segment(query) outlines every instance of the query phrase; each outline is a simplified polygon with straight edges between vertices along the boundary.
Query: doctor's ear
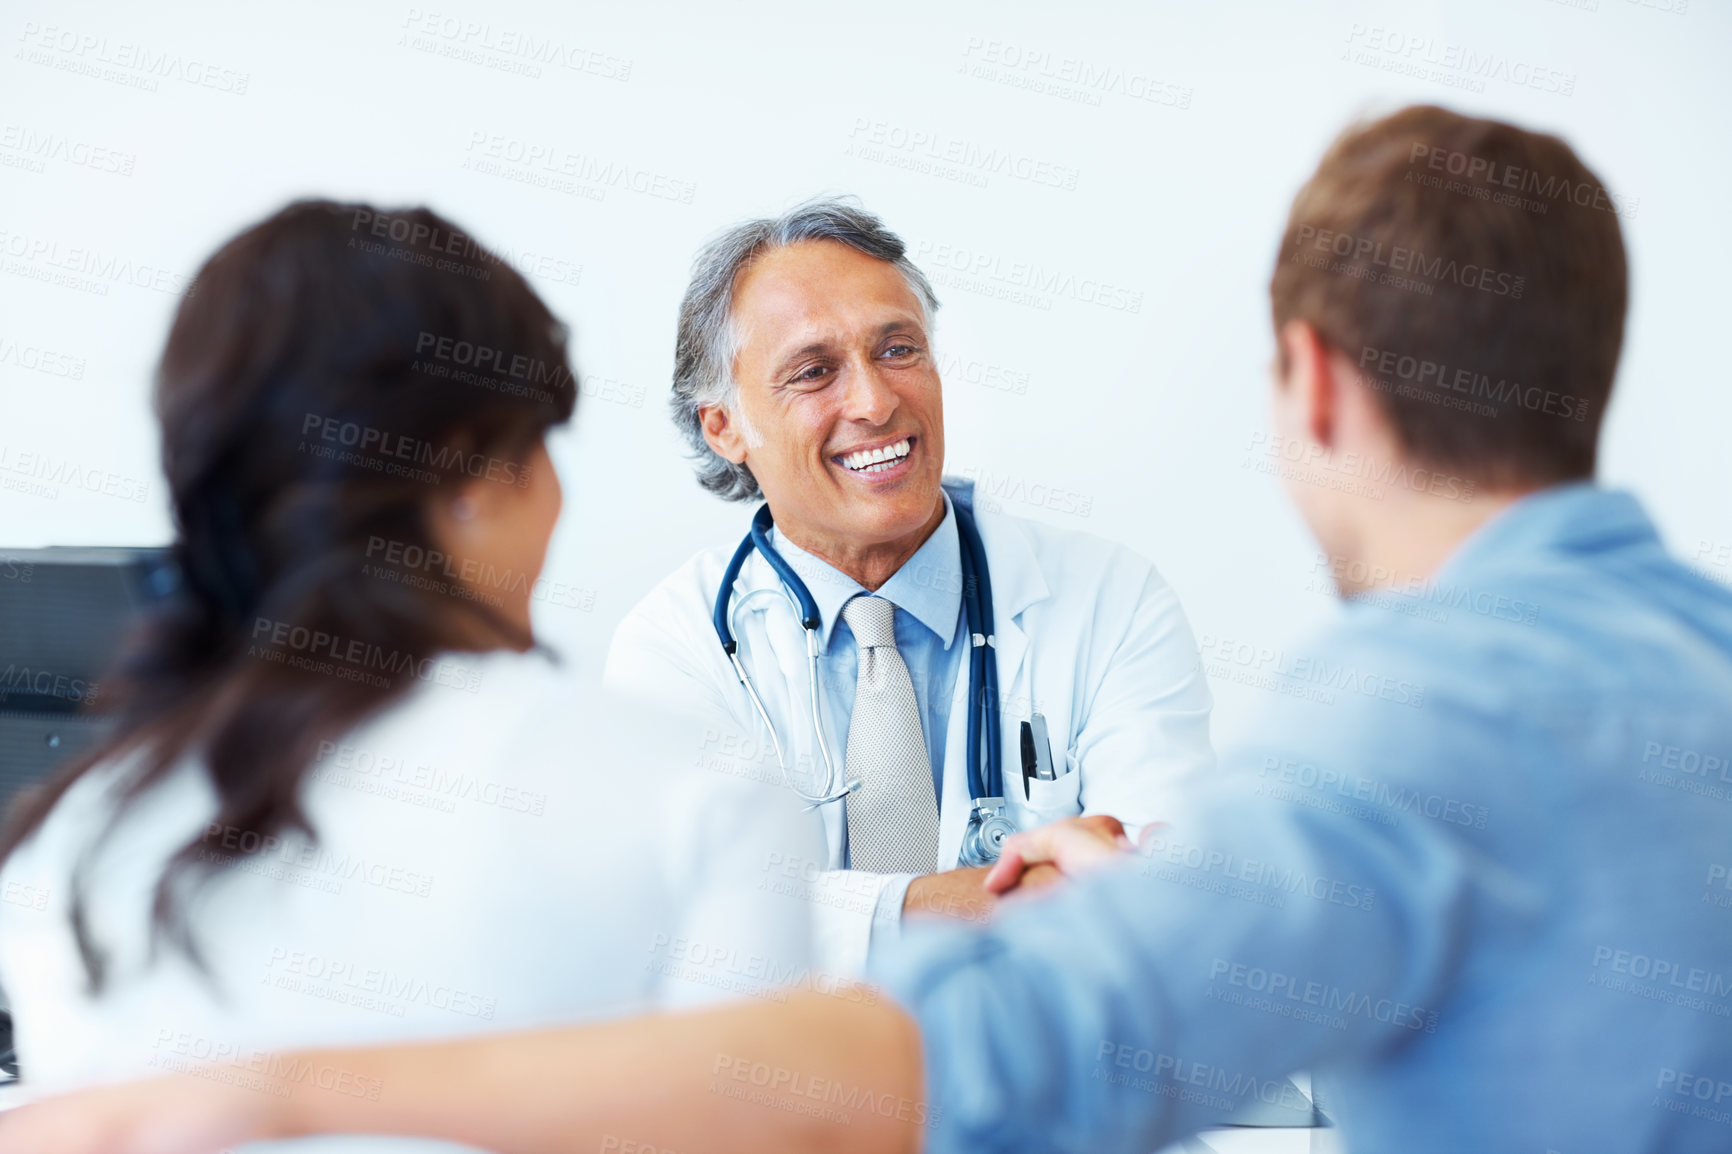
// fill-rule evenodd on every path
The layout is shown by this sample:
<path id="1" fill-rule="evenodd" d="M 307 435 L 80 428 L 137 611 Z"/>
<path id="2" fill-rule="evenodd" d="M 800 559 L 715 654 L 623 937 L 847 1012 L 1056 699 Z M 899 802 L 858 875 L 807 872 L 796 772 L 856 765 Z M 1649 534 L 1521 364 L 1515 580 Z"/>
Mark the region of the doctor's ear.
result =
<path id="1" fill-rule="evenodd" d="M 699 408 L 700 423 L 706 443 L 720 456 L 737 466 L 745 460 L 748 441 L 743 420 L 734 417 L 723 405 L 712 405 Z"/>
<path id="2" fill-rule="evenodd" d="M 1326 448 L 1332 447 L 1335 440 L 1341 391 L 1349 383 L 1341 378 L 1344 371 L 1351 372 L 1351 366 L 1309 322 L 1290 319 L 1278 332 L 1277 385 L 1275 400 L 1279 430 L 1286 436 L 1306 438 Z"/>

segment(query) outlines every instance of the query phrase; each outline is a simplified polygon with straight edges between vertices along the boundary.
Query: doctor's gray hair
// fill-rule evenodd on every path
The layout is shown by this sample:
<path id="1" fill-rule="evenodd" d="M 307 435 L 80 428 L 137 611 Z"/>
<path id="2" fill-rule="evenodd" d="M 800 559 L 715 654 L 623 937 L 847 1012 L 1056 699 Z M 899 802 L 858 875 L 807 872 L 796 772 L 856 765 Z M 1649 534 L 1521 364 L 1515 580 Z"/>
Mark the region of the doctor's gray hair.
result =
<path id="1" fill-rule="evenodd" d="M 812 199 L 777 217 L 747 221 L 729 229 L 706 244 L 694 258 L 691 279 L 680 306 L 671 405 L 675 423 L 688 444 L 701 485 L 727 500 L 744 501 L 760 497 L 759 485 L 744 463 L 736 465 L 715 453 L 704 439 L 700 409 L 714 405 L 732 406 L 738 397 L 733 368 L 739 340 L 731 315 L 738 276 L 763 253 L 809 241 L 832 240 L 897 268 L 920 304 L 929 331 L 939 304 L 927 279 L 907 256 L 904 242 L 850 196 Z"/>

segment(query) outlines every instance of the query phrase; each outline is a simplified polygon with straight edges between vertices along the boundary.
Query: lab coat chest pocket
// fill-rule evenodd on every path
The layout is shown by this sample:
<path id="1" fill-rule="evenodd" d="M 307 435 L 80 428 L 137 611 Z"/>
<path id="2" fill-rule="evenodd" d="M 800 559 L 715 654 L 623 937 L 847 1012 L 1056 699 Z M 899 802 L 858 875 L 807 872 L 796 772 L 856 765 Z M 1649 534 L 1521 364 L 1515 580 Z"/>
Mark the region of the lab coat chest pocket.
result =
<path id="1" fill-rule="evenodd" d="M 1076 756 L 1054 750 L 1057 755 L 1058 768 L 1066 768 L 1070 771 L 1050 781 L 1029 778 L 1029 796 L 1022 795 L 1022 772 L 1019 767 L 1013 777 L 1006 770 L 1005 792 L 1011 796 L 1006 799 L 1017 817 L 1017 827 L 1025 830 L 1083 813 L 1083 773 L 1077 769 Z"/>
<path id="2" fill-rule="evenodd" d="M 1004 784 L 1007 804 L 1018 827 L 1028 829 L 1080 814 L 1081 772 L 1074 754 L 1076 739 L 1074 726 L 1066 726 L 1073 709 L 1064 685 L 1041 684 L 1025 650 L 1013 678 L 1011 695 L 1005 700 L 1004 762 Z M 1030 777 L 1025 784 L 1022 773 L 1022 722 L 1031 720 L 1037 712 L 1045 719 L 1047 753 L 1055 771 L 1066 771 L 1050 781 Z"/>
<path id="3" fill-rule="evenodd" d="M 1020 828 L 1030 828 L 1081 814 L 1080 796 L 1081 774 L 1067 757 L 1072 770 L 1053 780 L 1030 779 L 1027 783 L 1028 795 L 1025 800 L 1019 772 L 1017 779 L 1006 783 L 1010 803 L 1021 812 L 1022 819 L 1017 822 Z"/>

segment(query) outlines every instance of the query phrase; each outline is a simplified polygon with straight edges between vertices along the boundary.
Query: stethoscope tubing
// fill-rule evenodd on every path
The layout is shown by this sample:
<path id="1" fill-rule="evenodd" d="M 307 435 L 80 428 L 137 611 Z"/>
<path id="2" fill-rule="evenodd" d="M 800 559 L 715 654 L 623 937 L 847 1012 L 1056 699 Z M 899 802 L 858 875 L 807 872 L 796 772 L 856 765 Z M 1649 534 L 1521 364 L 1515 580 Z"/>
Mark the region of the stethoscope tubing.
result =
<path id="1" fill-rule="evenodd" d="M 724 571 L 711 619 L 723 649 L 768 731 L 785 783 L 813 808 L 841 800 L 859 784 L 843 780 L 838 790 L 834 760 L 825 742 L 819 688 L 817 639 L 822 617 L 808 587 L 789 563 L 777 553 L 768 535 L 774 521 L 767 502 L 755 513 L 750 530 L 738 546 Z M 734 604 L 732 593 L 746 560 L 755 550 L 775 571 L 789 605 L 798 618 L 807 638 L 810 707 L 813 725 L 826 772 L 823 790 L 814 795 L 793 782 L 775 727 L 739 654 L 733 612 L 764 590 L 756 591 Z M 952 502 L 959 531 L 963 606 L 969 653 L 967 736 L 969 786 L 972 802 L 1003 798 L 999 687 L 990 578 L 983 545 L 972 515 L 957 502 Z"/>

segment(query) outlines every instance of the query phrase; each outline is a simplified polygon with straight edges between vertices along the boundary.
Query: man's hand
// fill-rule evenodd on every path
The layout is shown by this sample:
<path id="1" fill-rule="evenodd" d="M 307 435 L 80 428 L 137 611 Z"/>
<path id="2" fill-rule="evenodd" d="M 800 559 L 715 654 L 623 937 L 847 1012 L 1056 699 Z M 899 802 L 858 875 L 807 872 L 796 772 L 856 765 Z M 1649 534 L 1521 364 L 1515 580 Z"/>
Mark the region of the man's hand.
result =
<path id="1" fill-rule="evenodd" d="M 1021 884 L 1026 887 L 1028 874 L 1036 870 L 1054 870 L 1065 876 L 1079 876 L 1120 860 L 1132 847 L 1119 820 L 1106 814 L 1066 819 L 1014 835 L 1006 841 L 999 859 L 984 879 L 985 889 L 994 894 L 1001 894 Z"/>

